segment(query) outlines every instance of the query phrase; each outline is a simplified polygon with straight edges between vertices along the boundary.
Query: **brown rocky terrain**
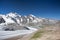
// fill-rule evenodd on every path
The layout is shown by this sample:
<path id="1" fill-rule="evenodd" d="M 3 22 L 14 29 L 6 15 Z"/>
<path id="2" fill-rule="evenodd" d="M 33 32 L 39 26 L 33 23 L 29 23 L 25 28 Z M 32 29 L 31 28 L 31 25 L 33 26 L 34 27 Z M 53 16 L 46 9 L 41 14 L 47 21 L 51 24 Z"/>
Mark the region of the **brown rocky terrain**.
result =
<path id="1" fill-rule="evenodd" d="M 42 28 L 41 30 L 38 31 L 38 33 L 35 34 L 35 36 L 37 35 L 37 37 L 35 37 L 33 36 L 33 38 L 31 40 L 60 40 L 60 26 L 56 26 L 56 25 L 55 26 L 48 26 L 48 27 L 44 27 L 44 28 Z M 42 32 L 39 32 L 42 31 Z M 37 34 L 38 34 L 38 35 Z"/>

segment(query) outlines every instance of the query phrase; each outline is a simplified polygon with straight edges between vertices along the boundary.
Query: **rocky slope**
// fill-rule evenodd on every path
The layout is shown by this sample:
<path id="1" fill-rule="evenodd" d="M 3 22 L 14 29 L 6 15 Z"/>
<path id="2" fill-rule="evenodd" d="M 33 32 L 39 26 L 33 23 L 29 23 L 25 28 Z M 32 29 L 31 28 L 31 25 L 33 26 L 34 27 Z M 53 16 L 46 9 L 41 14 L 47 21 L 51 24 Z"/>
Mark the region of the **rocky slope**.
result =
<path id="1" fill-rule="evenodd" d="M 60 40 L 60 33 L 59 29 L 60 31 L 60 26 L 50 26 L 48 27 L 48 26 L 43 28 L 39 30 L 38 29 L 38 33 L 37 31 L 30 40 Z"/>

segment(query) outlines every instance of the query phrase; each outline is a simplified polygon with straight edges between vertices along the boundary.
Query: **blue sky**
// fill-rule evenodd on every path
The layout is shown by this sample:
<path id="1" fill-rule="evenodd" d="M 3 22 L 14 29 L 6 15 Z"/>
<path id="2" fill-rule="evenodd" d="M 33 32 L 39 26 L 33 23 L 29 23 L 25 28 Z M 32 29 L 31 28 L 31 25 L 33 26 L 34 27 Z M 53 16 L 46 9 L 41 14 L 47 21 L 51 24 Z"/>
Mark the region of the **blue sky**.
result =
<path id="1" fill-rule="evenodd" d="M 46 18 L 59 19 L 60 19 L 60 0 L 0 0 L 0 14 L 6 14 L 10 12 L 16 12 L 22 15 L 24 15 L 33 14 L 33 15 L 42 17 Z"/>

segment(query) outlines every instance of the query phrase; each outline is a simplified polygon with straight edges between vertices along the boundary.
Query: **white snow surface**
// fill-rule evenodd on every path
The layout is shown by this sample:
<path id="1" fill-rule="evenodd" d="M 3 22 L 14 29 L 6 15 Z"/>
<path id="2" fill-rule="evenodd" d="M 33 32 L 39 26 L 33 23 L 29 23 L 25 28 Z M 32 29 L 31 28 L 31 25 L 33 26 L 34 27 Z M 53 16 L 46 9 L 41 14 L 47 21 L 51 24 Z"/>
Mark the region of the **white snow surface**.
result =
<path id="1" fill-rule="evenodd" d="M 38 30 L 36 29 L 31 27 L 27 27 L 31 30 L 22 30 L 10 31 L 0 31 L 0 40 L 6 39 L 18 36 L 21 36 L 26 34 L 30 34 Z"/>
<path id="2" fill-rule="evenodd" d="M 12 13 L 7 14 L 7 16 L 12 17 L 16 17 L 16 14 L 11 12 Z"/>

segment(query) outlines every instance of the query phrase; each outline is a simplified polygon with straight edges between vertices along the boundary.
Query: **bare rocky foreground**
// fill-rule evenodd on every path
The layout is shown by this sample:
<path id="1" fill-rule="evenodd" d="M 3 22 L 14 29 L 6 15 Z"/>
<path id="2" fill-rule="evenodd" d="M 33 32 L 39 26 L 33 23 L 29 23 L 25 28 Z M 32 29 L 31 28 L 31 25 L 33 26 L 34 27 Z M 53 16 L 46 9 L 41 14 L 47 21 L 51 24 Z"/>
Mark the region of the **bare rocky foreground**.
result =
<path id="1" fill-rule="evenodd" d="M 38 35 L 41 35 L 37 38 L 33 38 L 30 40 L 60 40 L 60 27 L 58 26 L 48 26 L 50 27 L 46 27 L 40 30 L 41 32 L 41 30 L 44 31 L 40 34 Z"/>

